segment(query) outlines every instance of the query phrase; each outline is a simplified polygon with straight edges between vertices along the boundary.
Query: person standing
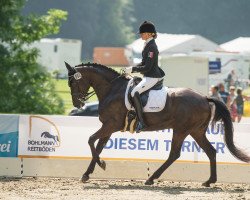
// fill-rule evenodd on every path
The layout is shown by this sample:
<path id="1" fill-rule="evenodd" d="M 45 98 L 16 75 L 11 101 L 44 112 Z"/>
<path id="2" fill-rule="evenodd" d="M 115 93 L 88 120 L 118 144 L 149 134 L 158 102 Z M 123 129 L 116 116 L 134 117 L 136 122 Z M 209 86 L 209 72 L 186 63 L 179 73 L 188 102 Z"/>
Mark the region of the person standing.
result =
<path id="1" fill-rule="evenodd" d="M 223 102 L 223 100 L 220 95 L 218 91 L 219 90 L 218 86 L 211 86 L 211 93 L 210 97 L 215 98 Z"/>
<path id="2" fill-rule="evenodd" d="M 143 109 L 140 97 L 140 94 L 145 91 L 148 90 L 155 85 L 158 81 L 162 80 L 165 75 L 164 71 L 158 66 L 158 55 L 159 53 L 158 48 L 155 42 L 155 38 L 157 37 L 157 33 L 155 27 L 153 23 L 149 21 L 145 21 L 140 25 L 139 30 L 139 32 L 141 39 L 145 41 L 144 50 L 143 48 L 142 55 L 142 62 L 136 66 L 128 67 L 124 69 L 127 74 L 137 72 L 141 73 L 143 76 L 142 81 L 132 90 L 131 94 L 139 122 L 137 125 L 136 130 L 137 133 L 141 131 L 147 127 L 147 126 L 144 121 L 143 116 Z"/>
<path id="3" fill-rule="evenodd" d="M 229 95 L 229 93 L 225 91 L 225 87 L 223 83 L 220 83 L 218 87 L 219 87 L 219 93 L 224 103 L 227 104 L 227 100 Z"/>
<path id="4" fill-rule="evenodd" d="M 230 88 L 230 86 L 236 86 L 235 83 L 236 85 L 237 78 L 236 74 L 234 70 L 230 70 L 232 71 L 228 74 L 226 81 L 228 84 L 228 88 Z"/>
<path id="5" fill-rule="evenodd" d="M 237 108 L 236 101 L 235 88 L 234 86 L 230 86 L 230 91 L 227 102 L 228 109 L 229 109 L 232 121 L 235 122 L 235 120 L 237 116 Z"/>
<path id="6" fill-rule="evenodd" d="M 242 90 L 243 89 L 239 88 L 237 90 L 237 95 L 235 101 L 236 99 L 237 111 L 237 118 L 238 122 L 240 122 L 243 115 L 244 107 L 244 99 L 242 94 Z"/>

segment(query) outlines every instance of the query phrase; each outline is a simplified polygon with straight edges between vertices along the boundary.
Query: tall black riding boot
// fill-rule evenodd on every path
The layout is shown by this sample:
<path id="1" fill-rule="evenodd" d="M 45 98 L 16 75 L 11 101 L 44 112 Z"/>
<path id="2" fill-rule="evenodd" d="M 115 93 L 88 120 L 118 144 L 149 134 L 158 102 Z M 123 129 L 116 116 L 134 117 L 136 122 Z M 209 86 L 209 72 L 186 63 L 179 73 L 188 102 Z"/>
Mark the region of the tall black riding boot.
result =
<path id="1" fill-rule="evenodd" d="M 142 131 L 142 130 L 146 128 L 146 124 L 144 123 L 143 116 L 143 110 L 141 101 L 140 97 L 139 92 L 136 92 L 134 95 L 133 99 L 134 105 L 136 111 L 137 117 L 139 121 L 136 128 L 136 133 L 138 133 Z"/>

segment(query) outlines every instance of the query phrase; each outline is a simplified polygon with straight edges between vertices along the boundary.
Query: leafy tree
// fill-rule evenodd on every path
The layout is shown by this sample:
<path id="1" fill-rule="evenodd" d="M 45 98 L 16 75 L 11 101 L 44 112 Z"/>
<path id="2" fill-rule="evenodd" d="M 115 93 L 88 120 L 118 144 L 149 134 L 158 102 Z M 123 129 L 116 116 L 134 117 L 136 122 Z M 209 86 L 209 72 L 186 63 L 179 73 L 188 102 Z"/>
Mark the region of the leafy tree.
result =
<path id="1" fill-rule="evenodd" d="M 46 70 L 44 67 L 38 65 L 36 61 L 39 51 L 34 48 L 28 48 L 28 45 L 48 35 L 58 33 L 62 20 L 66 20 L 68 14 L 64 11 L 58 10 L 49 10 L 47 14 L 39 17 L 34 15 L 26 16 L 21 16 L 21 10 L 24 4 L 25 0 L 1 0 L 0 3 L 0 71 L 0 112 L 5 113 L 26 113 L 49 114 L 60 114 L 64 112 L 62 100 L 55 94 L 55 89 L 51 75 Z"/>
<path id="2" fill-rule="evenodd" d="M 66 10 L 70 13 L 67 22 L 63 24 L 61 33 L 49 37 L 59 37 L 79 39 L 83 41 L 83 58 L 92 58 L 92 51 L 95 46 L 122 46 L 131 43 L 131 33 L 137 32 L 140 24 L 145 20 L 151 20 L 156 25 L 157 31 L 161 33 L 184 34 L 199 34 L 218 43 L 223 43 L 240 36 L 244 36 L 249 37 L 250 27 L 248 24 L 250 16 L 250 0 L 188 0 L 159 0 L 155 1 L 149 0 L 72 0 L 68 1 L 64 0 L 42 0 L 43 6 L 41 6 L 41 0 L 28 0 L 23 12 L 26 13 L 34 12 L 42 14 L 48 9 L 52 7 Z M 131 31 L 131 26 L 134 29 Z"/>
<path id="3" fill-rule="evenodd" d="M 45 10 L 52 7 L 56 7 L 60 9 L 67 10 L 69 14 L 68 19 L 61 27 L 61 32 L 56 35 L 50 36 L 48 37 L 56 37 L 78 39 L 82 40 L 83 44 L 82 53 L 84 59 L 88 59 L 92 58 L 93 52 L 93 48 L 97 46 L 123 46 L 132 42 L 134 35 L 131 28 L 135 20 L 133 16 L 133 1 L 129 0 L 107 0 L 109 1 L 101 0 L 72 0 L 68 1 L 62 0 L 43 0 L 43 6 L 40 6 L 41 0 L 29 0 L 22 11 L 26 14 L 28 14 L 33 12 L 41 14 L 45 13 Z"/>
<path id="4" fill-rule="evenodd" d="M 98 17 L 99 15 L 97 29 L 96 31 L 98 34 L 96 38 L 96 43 L 100 46 L 124 46 L 130 42 L 134 39 L 134 35 L 132 30 L 132 26 L 129 26 L 133 23 L 133 18 L 129 18 L 129 13 L 130 13 L 134 12 L 131 10 L 132 5 L 131 1 L 123 0 L 117 1 L 117 0 L 107 1 L 102 1 L 100 0 L 98 6 Z M 131 14 L 130 17 L 132 16 Z"/>

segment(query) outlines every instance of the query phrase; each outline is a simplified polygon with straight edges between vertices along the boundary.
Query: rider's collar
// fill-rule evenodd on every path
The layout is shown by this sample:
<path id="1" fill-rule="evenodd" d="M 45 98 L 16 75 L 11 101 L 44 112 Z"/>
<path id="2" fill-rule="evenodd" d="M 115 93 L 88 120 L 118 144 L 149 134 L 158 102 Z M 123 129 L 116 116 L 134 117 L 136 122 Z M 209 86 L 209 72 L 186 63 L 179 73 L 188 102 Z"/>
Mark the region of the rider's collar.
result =
<path id="1" fill-rule="evenodd" d="M 145 42 L 145 44 L 148 44 L 152 39 L 153 41 L 153 37 L 148 38 Z"/>

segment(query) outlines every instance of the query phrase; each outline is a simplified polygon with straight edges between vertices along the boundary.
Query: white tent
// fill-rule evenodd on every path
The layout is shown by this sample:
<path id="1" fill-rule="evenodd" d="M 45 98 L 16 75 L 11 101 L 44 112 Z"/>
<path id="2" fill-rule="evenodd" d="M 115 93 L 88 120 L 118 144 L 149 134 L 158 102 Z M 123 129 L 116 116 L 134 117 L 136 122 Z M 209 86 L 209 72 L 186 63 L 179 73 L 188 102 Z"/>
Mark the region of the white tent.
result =
<path id="1" fill-rule="evenodd" d="M 227 51 L 234 52 L 246 53 L 250 53 L 250 37 L 238 37 L 240 38 L 235 38 L 237 39 L 232 40 L 220 45 L 221 48 Z"/>
<path id="2" fill-rule="evenodd" d="M 180 54 L 189 54 L 190 52 L 197 51 L 214 51 L 219 49 L 219 45 L 199 35 L 177 34 L 172 34 L 158 33 L 158 35 L 156 39 L 156 44 L 157 42 L 158 49 L 161 55 Z M 131 44 L 126 47 L 130 49 L 136 54 L 140 54 L 142 52 L 143 48 L 144 41 L 141 39 L 137 39 Z"/>

